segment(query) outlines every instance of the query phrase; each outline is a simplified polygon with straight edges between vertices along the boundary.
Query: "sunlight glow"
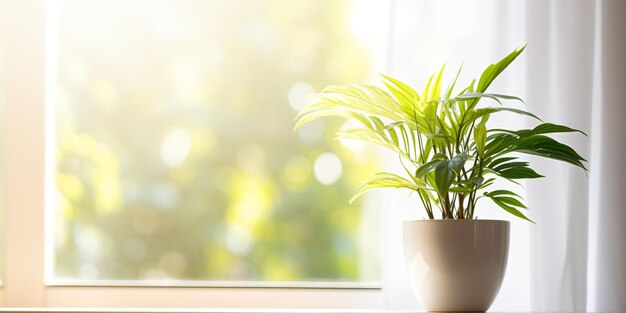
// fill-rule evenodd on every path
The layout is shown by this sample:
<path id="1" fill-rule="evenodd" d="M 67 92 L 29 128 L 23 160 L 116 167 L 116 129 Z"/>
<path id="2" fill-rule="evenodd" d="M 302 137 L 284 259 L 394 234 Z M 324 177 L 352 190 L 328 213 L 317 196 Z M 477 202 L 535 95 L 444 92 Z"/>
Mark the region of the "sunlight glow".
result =
<path id="1" fill-rule="evenodd" d="M 317 119 L 307 123 L 303 125 L 295 131 L 297 135 L 303 142 L 310 143 L 315 143 L 323 137 L 325 129 L 325 124 L 321 119 Z"/>
<path id="2" fill-rule="evenodd" d="M 192 141 L 189 132 L 183 129 L 174 129 L 167 134 L 161 145 L 160 150 L 161 158 L 164 164 L 172 168 L 180 166 L 187 158 L 191 149 Z"/>
<path id="3" fill-rule="evenodd" d="M 80 274 L 79 274 L 81 279 L 97 279 L 99 273 L 98 269 L 92 264 L 88 263 L 83 265 L 80 268 Z"/>
<path id="4" fill-rule="evenodd" d="M 75 231 L 77 235 L 74 239 L 76 247 L 81 253 L 85 259 L 91 259 L 96 258 L 100 252 L 100 248 L 102 245 L 102 239 L 100 233 L 96 229 L 89 227 L 84 226 L 82 227 L 78 227 Z"/>
<path id="5" fill-rule="evenodd" d="M 298 82 L 291 87 L 288 92 L 288 99 L 289 103 L 295 111 L 299 112 L 301 110 L 307 105 L 307 101 L 306 97 L 311 94 L 316 93 L 313 87 L 303 82 Z"/>
<path id="6" fill-rule="evenodd" d="M 228 229 L 226 234 L 225 241 L 226 245 L 230 251 L 236 254 L 241 255 L 245 255 L 249 254 L 252 247 L 252 237 L 250 233 L 246 228 L 239 225 L 231 225 Z"/>
<path id="7" fill-rule="evenodd" d="M 376 164 L 361 161 L 369 155 L 367 148 L 357 153 L 348 152 L 331 136 L 343 123 L 337 119 L 312 120 L 294 132 L 294 117 L 308 104 L 308 96 L 324 86 L 365 80 L 373 71 L 373 51 L 349 29 L 352 3 L 366 1 L 364 14 L 374 16 L 380 12 L 365 8 L 377 0 L 245 0 L 241 1 L 171 0 L 102 1 L 60 0 L 52 4 L 50 36 L 54 49 L 47 51 L 50 115 L 49 127 L 54 139 L 47 141 L 50 187 L 60 195 L 48 197 L 53 201 L 48 272 L 51 279 L 102 280 L 173 280 L 222 281 L 237 285 L 241 281 L 282 283 L 289 282 L 359 283 L 365 279 L 378 280 L 378 268 L 365 273 L 361 264 L 376 261 L 377 255 L 362 255 L 360 245 L 362 203 L 348 207 L 346 200 Z M 359 21 L 370 32 L 378 19 L 360 17 Z M 346 235 L 340 249 L 334 247 L 337 234 Z M 386 42 L 377 36 L 366 40 L 378 43 Z M 377 232 L 367 231 L 368 239 Z"/>
<path id="8" fill-rule="evenodd" d="M 332 153 L 326 152 L 317 157 L 314 163 L 314 174 L 317 180 L 322 184 L 327 185 L 331 185 L 335 183 L 341 176 L 343 168 L 340 159 L 336 155 Z"/>
<path id="9" fill-rule="evenodd" d="M 352 139 L 342 139 L 344 138 L 338 140 L 344 147 L 350 150 L 355 153 L 359 152 L 364 148 L 366 144 L 364 141 Z M 340 127 L 340 131 L 345 131 L 351 129 L 358 128 L 362 125 L 358 121 L 354 120 L 348 120 Z"/>
<path id="10" fill-rule="evenodd" d="M 92 88 L 93 96 L 97 103 L 104 109 L 110 112 L 118 109 L 119 105 L 119 99 L 117 90 L 114 84 L 109 80 L 103 79 L 99 79 L 94 82 Z"/>

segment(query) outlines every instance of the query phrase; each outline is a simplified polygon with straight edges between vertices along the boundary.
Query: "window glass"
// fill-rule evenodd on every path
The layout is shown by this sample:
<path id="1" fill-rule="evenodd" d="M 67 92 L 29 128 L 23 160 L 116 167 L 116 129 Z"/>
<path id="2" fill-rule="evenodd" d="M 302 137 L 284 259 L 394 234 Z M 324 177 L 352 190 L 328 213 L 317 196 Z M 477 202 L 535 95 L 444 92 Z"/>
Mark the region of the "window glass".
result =
<path id="1" fill-rule="evenodd" d="M 53 280 L 154 280 L 169 279 L 231 281 L 333 281 L 370 282 L 379 280 L 376 213 L 367 207 L 366 199 L 347 204 L 354 191 L 375 171 L 378 160 L 369 148 L 358 143 L 333 141 L 334 131 L 343 126 L 339 120 L 314 121 L 293 133 L 294 117 L 306 102 L 305 97 L 327 85 L 366 80 L 370 76 L 371 57 L 351 29 L 350 2 L 333 0 L 145 1 L 105 1 L 59 0 L 57 5 L 57 98 L 54 105 L 56 140 L 56 199 L 53 205 L 54 253 L 51 257 Z"/>

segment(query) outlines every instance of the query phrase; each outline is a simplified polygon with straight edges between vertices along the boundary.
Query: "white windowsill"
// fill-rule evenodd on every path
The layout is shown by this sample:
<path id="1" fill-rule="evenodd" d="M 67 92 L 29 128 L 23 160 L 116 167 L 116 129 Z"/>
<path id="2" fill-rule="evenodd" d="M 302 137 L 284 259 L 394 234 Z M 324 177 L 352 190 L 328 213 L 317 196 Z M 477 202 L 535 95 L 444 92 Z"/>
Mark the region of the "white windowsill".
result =
<path id="1" fill-rule="evenodd" d="M 290 282 L 254 281 L 228 281 L 174 280 L 97 280 L 90 281 L 84 280 L 50 280 L 46 282 L 46 286 L 55 287 L 149 287 L 200 288 L 276 288 L 281 289 L 286 288 L 309 289 L 381 289 L 383 285 L 379 282 L 334 282 L 330 281 Z"/>
<path id="2" fill-rule="evenodd" d="M 0 312 L 33 313 L 175 313 L 264 313 L 412 313 L 417 311 L 391 310 L 369 310 L 359 309 L 355 310 L 347 309 L 229 309 L 212 308 L 208 309 L 188 308 L 0 308 Z"/>

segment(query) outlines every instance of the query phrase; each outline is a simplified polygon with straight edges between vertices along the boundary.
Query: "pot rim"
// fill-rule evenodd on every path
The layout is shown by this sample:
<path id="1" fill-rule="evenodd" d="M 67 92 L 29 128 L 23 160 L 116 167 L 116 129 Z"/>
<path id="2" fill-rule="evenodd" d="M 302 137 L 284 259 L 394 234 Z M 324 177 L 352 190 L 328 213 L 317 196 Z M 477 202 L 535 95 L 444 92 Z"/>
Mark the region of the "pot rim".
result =
<path id="1" fill-rule="evenodd" d="M 407 220 L 403 221 L 403 224 L 416 223 L 478 223 L 485 222 L 494 223 L 499 223 L 501 222 L 506 224 L 510 224 L 510 221 L 506 220 L 492 219 L 422 219 L 420 220 Z"/>

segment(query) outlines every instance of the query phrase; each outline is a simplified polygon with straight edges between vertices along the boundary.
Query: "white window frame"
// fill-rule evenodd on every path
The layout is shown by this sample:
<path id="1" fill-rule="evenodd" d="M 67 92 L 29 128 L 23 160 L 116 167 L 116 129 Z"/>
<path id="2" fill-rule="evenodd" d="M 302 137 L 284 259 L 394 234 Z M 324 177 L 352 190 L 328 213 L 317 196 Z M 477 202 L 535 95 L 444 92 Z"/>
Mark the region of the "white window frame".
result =
<path id="1" fill-rule="evenodd" d="M 394 210 L 380 210 L 388 212 L 383 216 L 380 239 L 382 271 L 381 285 L 356 287 L 348 285 L 318 286 L 309 284 L 300 286 L 296 284 L 265 287 L 261 288 L 251 285 L 241 287 L 223 286 L 206 287 L 203 283 L 177 286 L 154 286 L 128 285 L 92 286 L 75 284 L 49 285 L 45 275 L 50 272 L 45 260 L 46 248 L 52 248 L 46 233 L 50 225 L 46 225 L 46 206 L 53 205 L 54 199 L 50 193 L 55 162 L 46 151 L 54 151 L 53 119 L 47 102 L 54 98 L 54 88 L 46 88 L 46 82 L 55 81 L 54 70 L 47 61 L 54 44 L 51 40 L 53 9 L 48 0 L 0 0 L 0 47 L 3 51 L 0 69 L 5 84 L 0 116 L 3 186 L 2 198 L 4 243 L 3 284 L 0 290 L 0 307 L 119 307 L 170 308 L 174 307 L 235 308 L 335 308 L 366 309 L 415 308 L 415 301 L 408 287 L 401 249 L 401 227 L 402 213 Z M 397 200 L 389 199 L 384 206 L 394 209 L 405 205 Z"/>

